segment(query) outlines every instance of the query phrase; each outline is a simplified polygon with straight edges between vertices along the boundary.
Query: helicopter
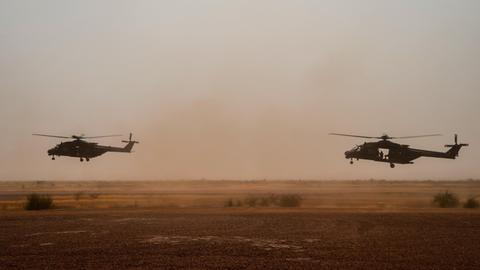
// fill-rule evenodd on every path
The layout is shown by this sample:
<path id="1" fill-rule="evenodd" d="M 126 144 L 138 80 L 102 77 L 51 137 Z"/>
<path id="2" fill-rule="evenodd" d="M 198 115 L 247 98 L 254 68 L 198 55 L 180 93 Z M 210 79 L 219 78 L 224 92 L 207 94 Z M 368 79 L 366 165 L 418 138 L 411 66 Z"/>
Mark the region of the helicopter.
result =
<path id="1" fill-rule="evenodd" d="M 99 156 L 107 152 L 119 152 L 130 153 L 135 143 L 140 143 L 137 141 L 132 141 L 132 134 L 131 132 L 128 141 L 122 140 L 122 142 L 127 143 L 124 147 L 116 147 L 99 145 L 98 143 L 90 142 L 85 141 L 85 139 L 91 139 L 123 136 L 121 135 L 116 135 L 92 136 L 86 137 L 84 134 L 80 135 L 62 136 L 42 134 L 31 134 L 37 136 L 50 137 L 57 138 L 74 139 L 73 141 L 63 142 L 48 150 L 47 152 L 51 159 L 55 161 L 55 157 L 64 156 L 75 157 L 79 158 L 82 163 L 84 159 L 88 162 L 92 158 Z"/>
<path id="2" fill-rule="evenodd" d="M 374 142 L 366 142 L 362 145 L 358 145 L 351 149 L 345 152 L 345 158 L 350 160 L 350 164 L 353 164 L 354 159 L 358 160 L 361 159 L 370 160 L 380 162 L 390 163 L 390 167 L 394 168 L 396 164 L 413 164 L 413 160 L 422 157 L 431 157 L 438 158 L 455 159 L 458 155 L 460 149 L 464 146 L 469 146 L 463 143 L 458 144 L 458 137 L 456 133 L 454 136 L 454 144 L 444 146 L 451 148 L 445 152 L 434 151 L 410 148 L 409 145 L 395 143 L 389 140 L 396 139 L 407 139 L 424 137 L 441 136 L 441 134 L 434 134 L 413 136 L 393 137 L 389 136 L 386 134 L 378 137 L 374 136 L 365 136 L 336 133 L 328 133 L 331 135 L 351 137 L 373 139 L 380 139 L 380 141 Z M 383 150 L 388 150 L 388 154 L 384 154 Z"/>

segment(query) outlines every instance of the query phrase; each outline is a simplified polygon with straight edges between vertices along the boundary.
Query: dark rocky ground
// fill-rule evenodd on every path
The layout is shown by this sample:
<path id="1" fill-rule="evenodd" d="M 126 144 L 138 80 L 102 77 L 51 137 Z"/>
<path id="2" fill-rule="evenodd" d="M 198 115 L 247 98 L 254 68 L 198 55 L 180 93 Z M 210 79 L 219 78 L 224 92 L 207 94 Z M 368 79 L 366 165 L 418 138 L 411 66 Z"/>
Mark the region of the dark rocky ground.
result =
<path id="1" fill-rule="evenodd" d="M 34 212 L 16 211 L 0 211 L 0 269 L 176 269 L 180 268 L 197 269 L 480 269 L 480 214 L 476 211 L 455 210 L 444 212 L 365 212 L 325 210 L 235 209 L 121 209 L 117 210 L 54 210 Z"/>

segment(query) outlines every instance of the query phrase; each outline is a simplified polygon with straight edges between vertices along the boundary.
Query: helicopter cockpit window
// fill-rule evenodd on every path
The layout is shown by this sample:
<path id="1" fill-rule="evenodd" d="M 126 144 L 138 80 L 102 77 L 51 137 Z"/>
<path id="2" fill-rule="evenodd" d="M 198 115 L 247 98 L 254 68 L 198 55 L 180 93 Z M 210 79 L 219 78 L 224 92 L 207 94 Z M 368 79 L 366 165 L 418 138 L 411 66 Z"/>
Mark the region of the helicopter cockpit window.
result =
<path id="1" fill-rule="evenodd" d="M 359 152 L 360 150 L 360 146 L 356 146 L 350 150 L 353 152 Z"/>

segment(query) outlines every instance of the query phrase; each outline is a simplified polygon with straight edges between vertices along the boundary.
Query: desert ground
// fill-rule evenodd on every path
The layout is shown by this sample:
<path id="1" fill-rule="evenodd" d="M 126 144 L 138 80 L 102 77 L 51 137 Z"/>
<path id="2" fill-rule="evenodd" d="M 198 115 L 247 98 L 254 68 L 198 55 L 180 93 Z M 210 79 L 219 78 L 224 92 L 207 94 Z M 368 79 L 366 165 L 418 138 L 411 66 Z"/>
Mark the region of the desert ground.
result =
<path id="1" fill-rule="evenodd" d="M 54 181 L 0 182 L 0 269 L 256 269 L 480 269 L 480 210 L 459 208 L 439 209 L 431 203 L 436 193 L 448 190 L 457 194 L 461 201 L 480 194 L 480 181 L 215 181 L 199 180 L 195 181 L 94 181 L 60 182 Z M 251 205 L 245 202 L 250 198 L 264 198 L 272 195 L 295 194 L 303 198 L 299 207 L 281 207 L 277 205 Z M 54 200 L 54 209 L 35 211 L 23 210 L 26 196 L 33 192 L 51 195 Z"/>

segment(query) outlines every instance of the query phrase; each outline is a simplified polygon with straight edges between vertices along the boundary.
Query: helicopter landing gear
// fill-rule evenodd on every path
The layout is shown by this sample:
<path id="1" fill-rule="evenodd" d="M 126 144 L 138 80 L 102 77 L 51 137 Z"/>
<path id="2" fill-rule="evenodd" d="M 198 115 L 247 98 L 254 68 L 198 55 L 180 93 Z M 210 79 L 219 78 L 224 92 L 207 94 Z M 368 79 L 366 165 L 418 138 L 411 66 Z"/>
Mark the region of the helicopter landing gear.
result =
<path id="1" fill-rule="evenodd" d="M 80 162 L 83 162 L 83 158 L 80 158 Z"/>
<path id="2" fill-rule="evenodd" d="M 55 157 L 53 156 L 52 155 L 51 160 L 55 160 Z"/>
<path id="3" fill-rule="evenodd" d="M 86 160 L 88 163 L 90 159 L 88 158 L 86 158 Z"/>
<path id="4" fill-rule="evenodd" d="M 391 168 L 395 168 L 395 164 L 394 163 L 390 163 L 390 166 Z"/>
<path id="5" fill-rule="evenodd" d="M 350 164 L 352 164 L 353 166 L 354 161 L 353 163 L 353 158 L 350 162 Z"/>

